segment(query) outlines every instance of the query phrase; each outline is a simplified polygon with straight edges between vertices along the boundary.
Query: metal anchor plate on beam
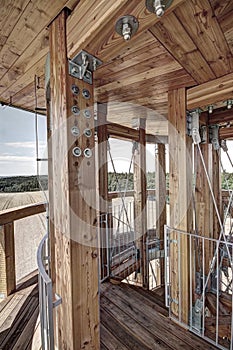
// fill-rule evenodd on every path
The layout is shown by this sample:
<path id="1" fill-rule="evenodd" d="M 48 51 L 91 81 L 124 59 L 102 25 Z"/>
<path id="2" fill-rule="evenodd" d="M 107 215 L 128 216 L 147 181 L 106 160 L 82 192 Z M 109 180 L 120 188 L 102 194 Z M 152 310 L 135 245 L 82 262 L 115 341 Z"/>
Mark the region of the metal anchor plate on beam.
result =
<path id="1" fill-rule="evenodd" d="M 90 84 L 94 83 L 93 82 L 93 71 L 95 71 L 102 63 L 103 62 L 94 56 L 83 50 L 82 50 L 71 60 L 69 60 L 69 74 L 74 77 L 84 81 Z"/>

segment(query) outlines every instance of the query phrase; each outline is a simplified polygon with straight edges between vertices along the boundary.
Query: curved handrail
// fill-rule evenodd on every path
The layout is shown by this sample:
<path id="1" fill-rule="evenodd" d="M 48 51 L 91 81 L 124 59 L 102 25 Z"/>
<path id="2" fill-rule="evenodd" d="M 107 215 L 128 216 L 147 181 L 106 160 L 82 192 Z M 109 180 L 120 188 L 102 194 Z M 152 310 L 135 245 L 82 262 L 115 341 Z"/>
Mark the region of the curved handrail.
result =
<path id="1" fill-rule="evenodd" d="M 49 276 L 46 271 L 45 266 L 43 262 L 44 258 L 42 257 L 43 253 L 43 250 L 46 243 L 46 241 L 48 238 L 48 232 L 43 238 L 40 243 L 37 252 L 37 262 L 39 274 L 40 274 L 46 284 L 50 283 L 51 281 L 50 277 Z M 47 258 L 48 260 L 48 257 Z"/>

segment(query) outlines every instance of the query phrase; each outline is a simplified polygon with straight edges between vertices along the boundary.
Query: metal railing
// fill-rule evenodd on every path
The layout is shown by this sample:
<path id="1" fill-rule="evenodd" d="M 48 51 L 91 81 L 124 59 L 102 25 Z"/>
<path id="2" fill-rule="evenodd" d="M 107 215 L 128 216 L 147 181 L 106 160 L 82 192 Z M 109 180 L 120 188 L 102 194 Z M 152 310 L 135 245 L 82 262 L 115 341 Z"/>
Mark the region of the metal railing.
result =
<path id="1" fill-rule="evenodd" d="M 55 302 L 53 299 L 52 281 L 48 273 L 49 261 L 48 235 L 48 234 L 46 234 L 40 243 L 37 253 L 37 260 L 39 275 L 38 274 L 39 296 L 39 309 L 41 329 L 41 334 L 42 350 L 54 350 L 54 335 L 53 312 L 53 308 L 57 306 L 61 303 L 61 298 L 55 295 Z"/>
<path id="2" fill-rule="evenodd" d="M 233 244 L 229 235 L 227 242 L 197 235 L 165 226 L 165 281 L 166 303 L 169 308 L 170 317 L 182 325 L 187 327 L 193 332 L 221 349 L 233 349 L 233 292 L 232 288 L 233 268 L 231 263 L 233 254 Z M 189 315 L 189 320 L 185 323 L 183 315 L 183 305 L 188 305 Z M 182 264 L 182 255 L 188 256 L 188 261 L 186 261 L 188 268 L 185 270 Z M 182 289 L 185 284 L 187 287 L 187 292 Z"/>

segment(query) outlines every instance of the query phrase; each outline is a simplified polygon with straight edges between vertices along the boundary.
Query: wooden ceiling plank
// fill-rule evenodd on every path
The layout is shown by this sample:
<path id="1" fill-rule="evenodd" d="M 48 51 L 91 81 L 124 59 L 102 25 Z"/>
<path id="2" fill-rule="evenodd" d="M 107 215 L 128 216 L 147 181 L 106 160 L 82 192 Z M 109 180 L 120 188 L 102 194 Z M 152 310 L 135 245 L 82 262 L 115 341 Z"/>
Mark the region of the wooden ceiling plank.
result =
<path id="1" fill-rule="evenodd" d="M 215 14 L 215 15 L 218 19 L 221 18 L 233 10 L 233 4 L 232 0 L 220 0 L 222 1 L 216 0 L 209 0 L 210 3 L 213 10 Z"/>
<path id="2" fill-rule="evenodd" d="M 20 18 L 21 15 L 24 10 L 27 6 L 30 1 L 31 0 L 7 0 L 3 1 L 3 0 L 0 3 L 0 14 L 1 12 L 0 21 L 0 50 L 1 50 L 11 32 Z"/>
<path id="3" fill-rule="evenodd" d="M 212 70 L 210 68 L 208 64 L 198 50 L 197 47 L 173 12 L 168 17 L 163 18 L 155 25 L 149 30 L 162 44 L 173 56 L 186 70 L 194 79 L 196 82 L 201 83 L 205 82 L 216 77 Z"/>
<path id="4" fill-rule="evenodd" d="M 23 53 L 11 68 L 7 72 L 2 78 L 0 82 L 0 95 L 5 96 L 5 92 L 9 89 L 11 89 L 11 94 L 13 94 L 15 84 L 20 77 L 25 74 L 33 67 L 37 67 L 39 62 L 43 63 L 40 61 L 42 57 L 45 57 L 48 52 L 48 32 L 45 30 L 43 30 L 32 43 Z M 45 66 L 45 60 L 43 64 Z M 14 93 L 17 93 L 16 89 Z"/>
<path id="5" fill-rule="evenodd" d="M 232 85 L 233 77 L 233 73 L 224 76 L 216 79 L 194 87 L 187 90 L 187 108 L 189 109 L 200 108 L 206 106 L 210 104 L 214 104 L 220 102 L 233 98 L 233 83 Z"/>
<path id="6" fill-rule="evenodd" d="M 130 78 L 140 74 L 144 72 L 144 73 L 149 71 L 149 70 L 157 68 L 158 72 L 162 67 L 162 66 L 166 66 L 174 63 L 174 61 L 171 57 L 169 53 L 165 53 L 158 55 L 153 55 L 152 51 L 150 57 L 146 59 L 147 56 L 145 54 L 145 59 L 142 59 L 139 64 L 135 64 L 124 69 L 121 69 L 121 65 L 119 63 L 119 70 L 117 70 L 111 74 L 103 75 L 103 77 L 101 80 L 101 86 L 106 85 L 112 82 L 117 81 L 121 81 L 121 79 L 125 79 L 126 76 L 128 81 Z M 181 66 L 179 66 L 180 70 Z"/>
<path id="7" fill-rule="evenodd" d="M 149 13 L 145 7 L 145 1 L 141 0 L 136 3 L 131 1 L 124 1 L 120 0 L 110 1 L 98 0 L 94 2 L 90 0 L 81 1 L 76 10 L 68 19 L 67 26 L 67 32 L 68 36 L 67 41 L 68 51 L 68 55 L 71 59 L 76 54 L 78 49 L 83 46 L 88 51 L 106 62 L 116 56 L 127 44 L 122 37 L 115 33 L 115 22 L 121 15 L 130 14 L 138 18 L 140 24 L 139 29 L 135 37 L 147 29 L 159 20 L 155 14 Z M 165 16 L 172 11 L 185 0 L 174 0 L 170 8 L 166 11 Z M 92 16 L 86 17 L 82 13 L 86 13 L 87 9 L 91 9 Z M 87 36 L 87 32 L 92 35 Z M 105 12 L 103 15 L 103 8 Z"/>
<path id="8" fill-rule="evenodd" d="M 232 139 L 233 137 L 233 127 L 223 127 L 225 128 L 220 128 L 219 133 L 219 137 L 221 140 L 224 139 Z"/>
<path id="9" fill-rule="evenodd" d="M 163 49 L 161 49 L 160 45 L 155 45 L 158 43 L 154 43 L 147 46 L 125 57 L 121 57 L 113 62 L 109 65 L 99 68 L 95 73 L 95 80 L 96 86 L 105 84 L 109 81 L 114 80 L 114 76 L 123 71 L 132 67 L 136 67 L 136 65 L 140 65 L 147 61 L 151 60 L 155 60 L 158 55 L 164 54 Z M 164 55 L 167 55 L 166 51 Z"/>
<path id="10" fill-rule="evenodd" d="M 96 96 L 97 100 L 102 102 L 105 101 L 116 100 L 121 101 L 139 98 L 143 96 L 147 96 L 148 97 L 159 94 L 163 94 L 169 90 L 173 90 L 177 88 L 184 87 L 189 87 L 195 85 L 194 80 L 187 74 L 183 68 L 182 69 L 162 75 L 163 76 L 153 77 L 149 79 L 140 81 L 137 83 L 130 84 L 126 84 L 117 89 L 109 90 L 104 93 L 99 94 L 97 89 L 96 92 Z"/>
<path id="11" fill-rule="evenodd" d="M 176 9 L 175 13 L 182 24 L 190 36 L 217 77 L 230 73 L 233 68 L 233 59 L 224 35 L 216 18 L 213 13 L 213 11 L 208 0 L 191 0 L 183 3 L 183 5 Z"/>
<path id="12" fill-rule="evenodd" d="M 100 87 L 96 89 L 97 93 L 99 94 L 107 92 L 111 90 L 117 89 L 131 84 L 137 83 L 141 81 L 160 76 L 173 72 L 176 70 L 180 69 L 180 65 L 175 61 L 166 64 L 159 67 L 161 68 L 155 67 L 145 72 L 129 77 L 126 76 L 125 78 L 120 80 L 121 81 L 115 81 Z"/>
<path id="13" fill-rule="evenodd" d="M 232 109 L 228 110 L 229 109 L 225 108 L 218 111 L 219 110 L 214 110 L 212 114 L 208 114 L 208 123 L 209 125 L 218 124 L 222 124 L 230 122 L 233 122 L 233 111 Z M 206 113 L 208 113 L 207 111 Z M 204 114 L 203 112 L 202 114 Z"/>
<path id="14" fill-rule="evenodd" d="M 68 57 L 72 58 L 77 52 L 82 47 L 86 46 L 91 40 L 95 39 L 101 34 L 102 30 L 109 18 L 112 18 L 114 14 L 128 2 L 127 0 L 119 0 L 113 1 L 97 0 L 94 2 L 91 0 L 81 0 L 78 6 L 74 10 L 67 20 L 67 37 Z"/>
<path id="15" fill-rule="evenodd" d="M 151 36 L 149 32 L 144 32 L 136 38 L 137 40 L 136 39 L 135 41 L 133 37 L 128 43 L 127 48 L 123 47 L 125 48 L 121 51 L 117 53 L 119 54 L 111 60 L 106 63 L 104 63 L 99 67 L 95 73 L 96 74 L 103 74 L 99 72 L 104 71 L 103 75 L 106 72 L 111 72 L 116 70 L 120 63 L 121 65 L 125 63 L 126 64 L 131 62 L 134 64 L 136 59 L 138 61 L 137 57 L 140 53 L 141 52 L 145 51 L 145 44 L 146 42 L 146 47 L 148 51 L 151 49 L 155 50 L 158 49 L 158 51 L 161 47 L 160 43 L 155 41 L 153 37 Z"/>
<path id="16" fill-rule="evenodd" d="M 6 42 L 0 52 L 0 79 L 7 71 L 16 61 L 19 57 L 24 51 L 32 42 L 36 37 L 41 30 L 46 27 L 51 20 L 53 18 L 58 14 L 66 3 L 66 0 L 54 1 L 41 0 L 39 1 L 35 0 L 31 0 L 28 4 L 21 16 L 8 37 Z"/>
<path id="17" fill-rule="evenodd" d="M 17 79 L 15 83 L 0 96 L 0 100 L 10 101 L 11 97 L 12 96 L 13 96 L 18 92 L 23 89 L 31 83 L 34 82 L 35 75 L 40 76 L 44 74 L 44 67 L 45 63 L 46 55 L 40 59 L 36 64 L 37 65 L 32 66 L 25 74 L 21 75 L 19 79 Z"/>

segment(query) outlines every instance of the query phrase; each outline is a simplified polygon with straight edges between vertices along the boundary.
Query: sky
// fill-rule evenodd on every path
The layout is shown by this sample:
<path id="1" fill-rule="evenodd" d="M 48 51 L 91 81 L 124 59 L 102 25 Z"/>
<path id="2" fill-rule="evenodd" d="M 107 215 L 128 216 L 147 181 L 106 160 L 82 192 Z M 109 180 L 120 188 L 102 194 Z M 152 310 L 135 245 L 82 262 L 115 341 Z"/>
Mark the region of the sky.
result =
<path id="1" fill-rule="evenodd" d="M 34 114 L 9 107 L 0 105 L 0 176 L 36 175 L 37 171 L 36 156 L 35 117 Z M 126 141 L 120 141 L 112 138 L 110 142 L 110 147 L 115 167 L 117 172 L 128 172 L 132 154 L 132 142 Z M 38 116 L 39 155 L 40 158 L 47 158 L 46 149 L 46 116 Z M 146 152 L 147 171 L 154 171 L 154 145 L 147 145 Z M 225 170 L 229 172 L 233 172 L 233 169 L 225 153 L 222 151 L 222 162 Z M 41 162 L 42 165 L 39 166 L 39 175 L 46 174 L 47 168 L 45 165 L 46 162 Z M 228 152 L 233 161 L 233 141 L 228 141 Z M 108 167 L 109 171 L 113 171 L 113 168 L 110 159 L 109 160 Z"/>
<path id="2" fill-rule="evenodd" d="M 0 106 L 0 176 L 34 175 L 36 175 L 36 148 L 35 125 L 35 116 L 34 114 L 17 109 L 6 106 Z M 44 153 L 46 146 L 46 117 L 42 116 L 38 116 L 39 151 L 39 157 L 44 158 Z"/>

